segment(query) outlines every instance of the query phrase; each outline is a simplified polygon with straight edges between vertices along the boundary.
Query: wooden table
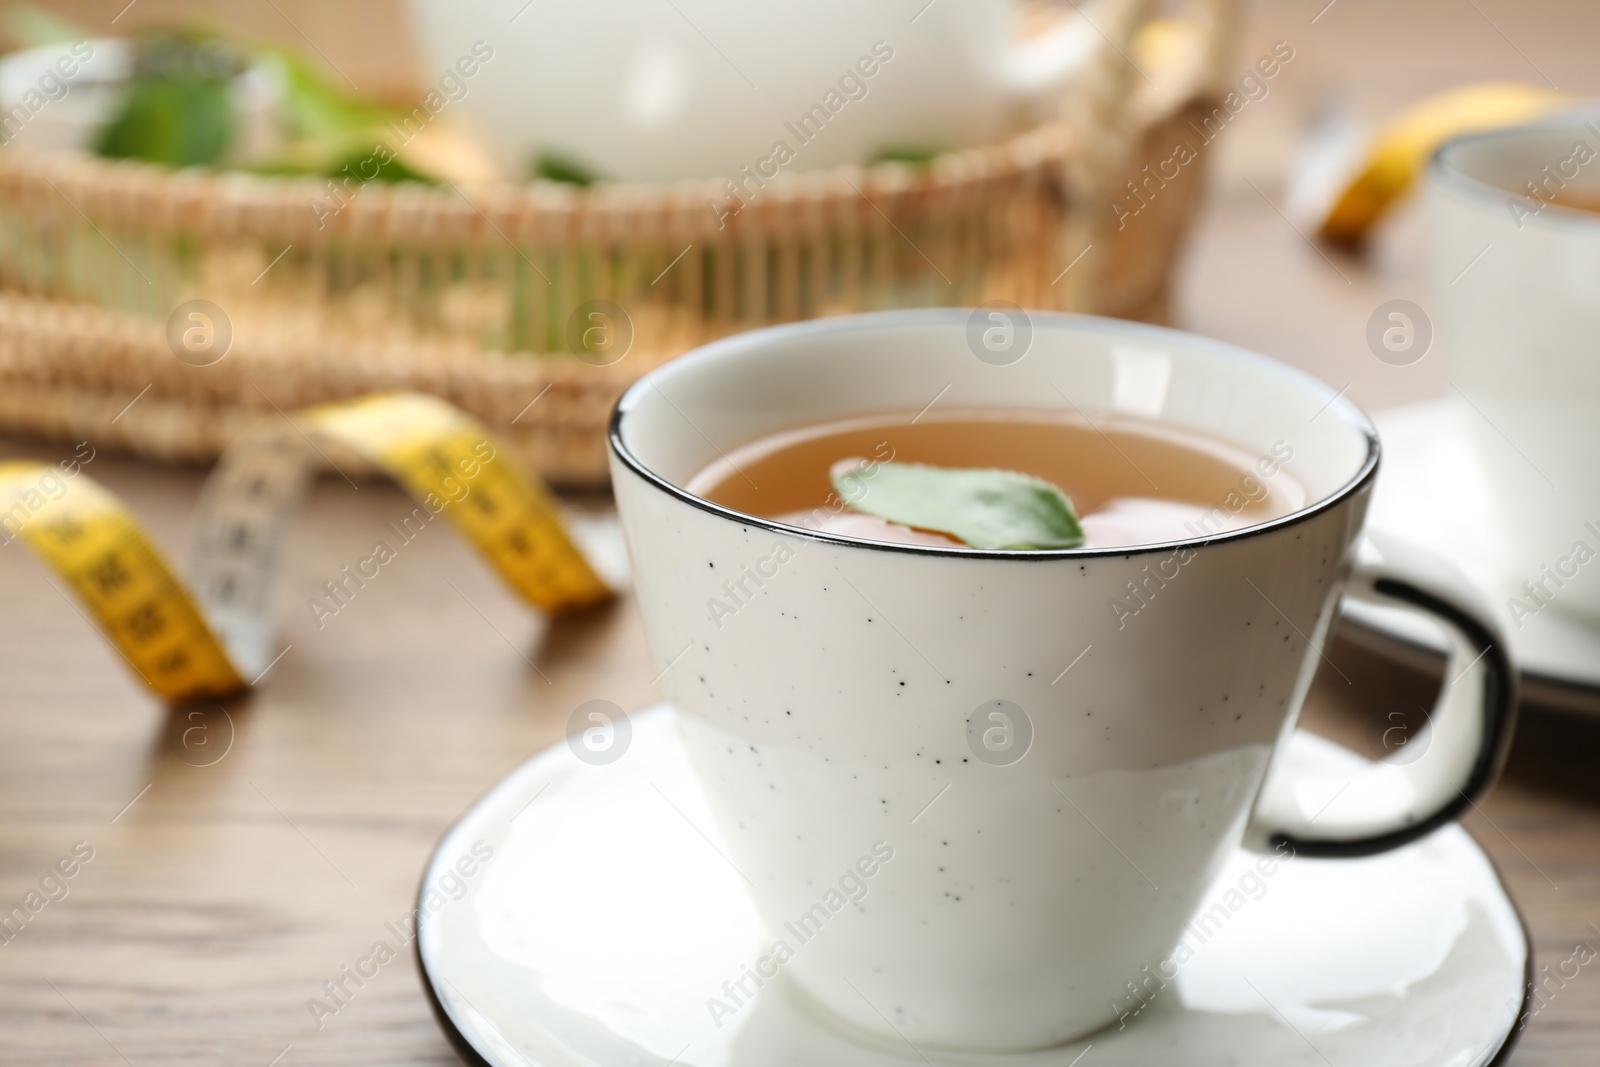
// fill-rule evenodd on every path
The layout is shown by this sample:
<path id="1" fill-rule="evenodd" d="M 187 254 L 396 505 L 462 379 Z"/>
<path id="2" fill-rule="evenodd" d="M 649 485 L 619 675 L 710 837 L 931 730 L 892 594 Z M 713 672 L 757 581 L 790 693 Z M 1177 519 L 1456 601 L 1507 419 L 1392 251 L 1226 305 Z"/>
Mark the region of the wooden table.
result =
<path id="1" fill-rule="evenodd" d="M 595 697 L 635 709 L 657 699 L 656 670 L 630 602 L 553 628 L 528 614 L 447 530 L 422 536 L 320 631 L 304 602 L 343 565 L 366 554 L 382 525 L 410 508 L 392 487 L 327 480 L 316 486 L 289 543 L 276 614 L 285 653 L 255 697 L 220 715 L 203 724 L 171 715 L 139 690 L 122 663 L 20 547 L 0 549 L 0 903 L 17 901 L 81 840 L 94 856 L 0 953 L 0 1064 L 446 1064 L 457 1062 L 433 1022 L 409 959 L 388 965 L 319 1030 L 306 1002 L 384 934 L 384 923 L 408 911 L 430 845 L 474 798 L 528 755 L 557 739 L 572 708 Z M 1279 212 L 1285 174 L 1308 115 L 1334 93 L 1365 115 L 1466 77 L 1549 78 L 1570 91 L 1597 90 L 1591 47 L 1600 19 L 1586 5 L 1548 0 L 1433 0 L 1400 5 L 1361 0 L 1279 0 L 1254 9 L 1239 67 L 1283 38 L 1297 55 L 1273 89 L 1216 142 L 1210 208 L 1185 262 L 1177 302 L 1183 325 L 1254 347 L 1316 372 L 1371 408 L 1443 392 L 1447 369 L 1440 353 L 1404 369 L 1378 362 L 1361 340 L 1367 315 L 1381 301 L 1403 295 L 1426 306 L 1419 218 L 1405 210 L 1364 262 L 1315 250 Z M 1600 948 L 1600 721 L 1527 712 L 1504 780 L 1467 824 L 1502 869 L 1546 964 L 1567 957 L 1579 941 Z M 1351 681 L 1318 684 L 1308 720 L 1356 748 L 1371 752 L 1394 702 L 1426 702 L 1438 680 L 1409 673 L 1339 642 L 1331 656 Z M 1600 1033 L 1600 979 L 1584 970 L 1532 1020 L 1510 1062 L 1527 1067 L 1589 1061 Z M 176 555 L 205 472 L 158 467 L 102 454 L 88 470 L 129 502 Z M 0 455 L 58 459 L 71 449 L 4 442 Z M 200 724 L 218 746 L 202 757 L 181 736 Z"/>

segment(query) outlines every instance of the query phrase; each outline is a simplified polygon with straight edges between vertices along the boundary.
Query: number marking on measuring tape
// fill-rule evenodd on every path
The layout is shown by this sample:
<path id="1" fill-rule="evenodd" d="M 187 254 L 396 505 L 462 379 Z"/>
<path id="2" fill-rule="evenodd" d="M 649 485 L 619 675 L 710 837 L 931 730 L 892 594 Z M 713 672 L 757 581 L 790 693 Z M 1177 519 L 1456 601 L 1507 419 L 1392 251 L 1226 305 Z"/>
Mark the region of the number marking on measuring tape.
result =
<path id="1" fill-rule="evenodd" d="M 537 609 L 557 614 L 595 605 L 615 595 L 570 538 L 553 497 L 512 463 L 505 448 L 480 424 L 440 399 L 398 392 L 313 408 L 251 429 L 230 446 L 208 479 L 196 515 L 188 585 L 182 581 L 134 517 L 113 494 L 76 470 L 64 478 L 52 465 L 28 461 L 0 463 L 0 544 L 20 539 L 72 590 L 110 641 L 152 691 L 172 703 L 219 697 L 246 689 L 271 662 L 270 595 L 287 524 L 327 445 L 360 456 L 407 488 L 429 519 L 444 513 L 516 593 Z"/>

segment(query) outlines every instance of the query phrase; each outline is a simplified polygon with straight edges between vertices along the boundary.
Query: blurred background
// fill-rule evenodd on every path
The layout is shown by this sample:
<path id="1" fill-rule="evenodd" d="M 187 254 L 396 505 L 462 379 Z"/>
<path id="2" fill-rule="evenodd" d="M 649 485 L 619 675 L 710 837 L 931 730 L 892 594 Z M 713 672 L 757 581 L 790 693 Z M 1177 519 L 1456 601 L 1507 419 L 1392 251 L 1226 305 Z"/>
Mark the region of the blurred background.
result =
<path id="1" fill-rule="evenodd" d="M 82 365 L 65 349 L 8 368 L 0 424 L 60 438 L 78 423 L 103 427 L 134 392 L 153 382 L 151 395 L 110 429 L 111 438 L 147 454 L 205 460 L 245 418 L 269 410 L 232 367 L 269 350 L 305 360 L 306 375 L 282 375 L 279 405 L 425 380 L 476 416 L 503 423 L 546 384 L 565 394 L 566 421 L 535 410 L 509 431 L 523 458 L 559 483 L 603 482 L 603 457 L 592 432 L 620 387 L 651 363 L 712 335 L 785 318 L 876 307 L 992 299 L 1161 320 L 1267 352 L 1334 382 L 1371 410 L 1443 392 L 1442 358 L 1396 366 L 1369 357 L 1359 342 L 1374 308 L 1396 298 L 1427 304 L 1418 198 L 1401 196 L 1352 251 L 1314 238 L 1340 183 L 1358 168 L 1372 133 L 1418 100 L 1471 83 L 1511 83 L 1514 93 L 1581 99 L 1596 88 L 1582 53 L 1590 16 L 1578 3 L 1426 0 L 1390 10 L 1365 0 L 1146 4 L 1161 26 L 1114 26 L 1118 7 L 1038 0 L 1021 6 L 1031 34 L 1076 19 L 1081 80 L 1051 96 L 1084 143 L 1043 148 L 1064 160 L 1069 208 L 1024 189 L 1032 170 L 979 181 L 932 157 L 938 135 L 899 134 L 890 78 L 828 132 L 866 145 L 846 162 L 906 161 L 861 172 L 854 189 L 824 191 L 812 145 L 784 175 L 818 206 L 826 233 L 807 246 L 800 212 L 772 195 L 750 195 L 749 211 L 717 213 L 735 159 L 750 162 L 780 125 L 781 92 L 747 93 L 739 65 L 702 48 L 694 73 L 717 91 L 755 99 L 756 148 L 673 171 L 682 158 L 640 159 L 641 173 L 700 182 L 603 188 L 587 203 L 566 196 L 609 171 L 566 142 L 545 153 L 488 132 L 516 103 L 486 99 L 522 78 L 531 93 L 574 86 L 557 112 L 610 130 L 580 74 L 553 69 L 549 83 L 488 61 L 417 143 L 404 145 L 381 178 L 425 178 L 439 196 L 359 195 L 345 212 L 339 193 L 310 179 L 373 164 L 356 142 L 415 109 L 472 39 L 503 32 L 512 49 L 536 47 L 538 38 L 511 34 L 545 15 L 506 2 L 515 21 L 502 32 L 440 5 L 364 0 L 343 4 L 69 0 L 5 22 L 14 45 L 74 33 L 119 35 L 206 26 L 239 43 L 276 48 L 294 64 L 298 132 L 239 164 L 286 180 L 230 193 L 205 186 L 192 213 L 166 192 L 98 168 L 14 168 L 18 227 L 44 244 L 101 237 L 154 250 L 152 259 L 106 256 L 123 283 L 44 276 L 23 257 L 6 266 L 5 290 L 132 312 L 153 324 L 184 299 L 202 295 L 224 307 L 237 340 L 234 358 L 215 368 L 212 408 L 195 410 L 157 332 L 117 358 Z M 632 358 L 614 368 L 615 352 L 577 353 L 592 367 L 571 375 L 560 361 L 502 366 L 471 384 L 438 382 L 462 351 L 569 354 L 572 317 L 597 298 L 618 304 Z M 1178 173 L 1146 211 L 1117 225 L 1133 181 L 1147 164 Z M 1035 151 L 1025 134 L 1050 108 L 1013 109 L 994 141 Z M 1202 120 L 1252 76 L 1242 109 L 1213 137 Z M 382 238 L 374 254 L 351 236 L 399 227 L 434 239 Z M 844 241 L 867 275 L 842 259 L 821 268 L 823 241 Z M 354 365 L 344 386 L 306 384 L 333 361 Z M 617 51 L 584 68 L 617 68 L 638 42 L 618 36 Z M 139 156 L 153 128 L 135 126 L 116 154 Z M 496 180 L 548 179 L 520 196 L 496 192 Z M 1277 47 L 1293 57 L 1266 79 L 1254 73 Z M 1195 143 L 1197 164 L 1172 163 L 1178 134 Z M 686 118 L 666 130 L 676 142 L 707 128 Z M 173 259 L 160 244 L 199 245 L 199 259 Z M 961 226 L 995 235 L 981 249 L 961 241 Z M 29 339 L 66 348 L 48 320 Z M 656 86 L 671 97 L 672 65 L 664 60 Z M 120 321 L 94 319 L 84 327 L 116 334 Z M 155 154 L 206 148 L 158 145 Z M 159 273 L 158 298 L 141 287 Z"/>
<path id="2" fill-rule="evenodd" d="M 1428 94 L 1476 81 L 1515 81 L 1584 98 L 1600 90 L 1600 77 L 1585 57 L 1598 28 L 1589 6 L 1574 0 L 1416 0 L 1399 6 L 1364 0 L 1247 0 L 1232 57 L 1239 73 L 1280 39 L 1293 44 L 1297 56 L 1260 107 L 1253 106 L 1215 147 L 1206 205 L 1177 275 L 1175 319 L 1184 327 L 1253 347 L 1310 369 L 1344 365 L 1356 400 L 1372 407 L 1436 394 L 1444 387 L 1440 360 L 1392 369 L 1351 349 L 1373 307 L 1391 296 L 1423 297 L 1421 212 L 1414 202 L 1402 203 L 1362 259 L 1325 261 L 1277 214 L 1309 138 L 1321 123 L 1338 114 L 1375 124 Z M 278 42 L 344 73 L 365 92 L 396 105 L 417 100 L 430 80 L 403 2 L 351 0 L 336 4 L 291 0 L 262 3 L 173 0 L 53 0 L 50 11 L 102 32 L 125 33 L 201 20 L 252 40 Z M 1297 298 L 1310 287 L 1324 299 L 1312 310 Z"/>

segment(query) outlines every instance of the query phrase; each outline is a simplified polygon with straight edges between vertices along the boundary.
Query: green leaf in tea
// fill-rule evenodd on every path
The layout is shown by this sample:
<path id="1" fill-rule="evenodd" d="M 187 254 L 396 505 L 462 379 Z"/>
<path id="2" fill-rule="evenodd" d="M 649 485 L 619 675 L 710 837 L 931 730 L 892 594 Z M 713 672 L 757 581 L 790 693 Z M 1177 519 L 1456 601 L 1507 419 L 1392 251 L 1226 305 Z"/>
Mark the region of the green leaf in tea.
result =
<path id="1" fill-rule="evenodd" d="M 1081 547 L 1086 542 L 1071 500 L 1054 485 L 1042 479 L 1014 471 L 995 469 L 959 469 L 907 463 L 881 463 L 874 466 L 842 464 L 835 465 L 831 476 L 836 491 L 854 509 L 910 527 L 944 533 L 978 549 L 1039 550 Z"/>

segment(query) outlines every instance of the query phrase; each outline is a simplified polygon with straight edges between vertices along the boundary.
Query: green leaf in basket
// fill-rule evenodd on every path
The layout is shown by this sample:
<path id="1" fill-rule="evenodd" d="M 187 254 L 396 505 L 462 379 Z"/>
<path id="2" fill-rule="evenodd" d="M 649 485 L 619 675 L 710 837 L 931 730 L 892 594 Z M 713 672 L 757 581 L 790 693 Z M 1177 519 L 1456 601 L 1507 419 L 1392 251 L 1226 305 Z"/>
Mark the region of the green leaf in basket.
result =
<path id="1" fill-rule="evenodd" d="M 383 124 L 402 115 L 399 109 L 371 103 L 335 83 L 307 58 L 287 48 L 273 46 L 261 48 L 262 60 L 273 67 L 284 88 L 282 115 L 288 138 L 292 141 L 308 140 L 315 141 L 341 140 L 355 134 L 368 134 L 381 128 Z"/>
<path id="2" fill-rule="evenodd" d="M 178 166 L 215 165 L 223 159 L 233 142 L 235 119 L 230 88 L 233 79 L 247 67 L 248 55 L 234 43 L 200 32 L 156 31 L 140 37 L 134 45 L 133 74 L 127 86 L 120 109 L 102 130 L 95 149 L 103 156 L 138 159 Z"/>
<path id="3" fill-rule="evenodd" d="M 974 548 L 1020 550 L 1076 548 L 1084 545 L 1084 536 L 1071 500 L 1051 482 L 1018 472 L 996 469 L 958 469 L 906 463 L 881 463 L 869 472 L 840 464 L 835 467 L 832 478 L 835 489 L 855 509 L 905 526 L 947 534 Z"/>
<path id="4" fill-rule="evenodd" d="M 534 177 L 541 179 L 586 187 L 600 180 L 600 176 L 584 164 L 567 157 L 546 153 L 535 158 L 530 169 Z"/>
<path id="5" fill-rule="evenodd" d="M 904 144 L 884 146 L 877 151 L 869 162 L 874 163 L 895 162 L 918 166 L 925 166 L 942 153 L 942 149 L 926 145 Z"/>
<path id="6" fill-rule="evenodd" d="M 293 143 L 273 158 L 248 168 L 255 173 L 273 175 L 320 175 L 336 179 L 354 178 L 362 182 L 394 183 L 407 182 L 436 185 L 436 179 L 422 173 L 387 152 L 378 152 L 378 144 L 384 140 L 379 133 L 358 132 L 351 135 L 306 139 Z"/>
<path id="7" fill-rule="evenodd" d="M 121 110 L 102 131 L 96 149 L 101 156 L 139 159 L 181 167 L 215 165 L 225 156 L 233 138 L 234 116 L 227 83 L 211 79 L 191 77 L 136 79 L 129 88 Z"/>

